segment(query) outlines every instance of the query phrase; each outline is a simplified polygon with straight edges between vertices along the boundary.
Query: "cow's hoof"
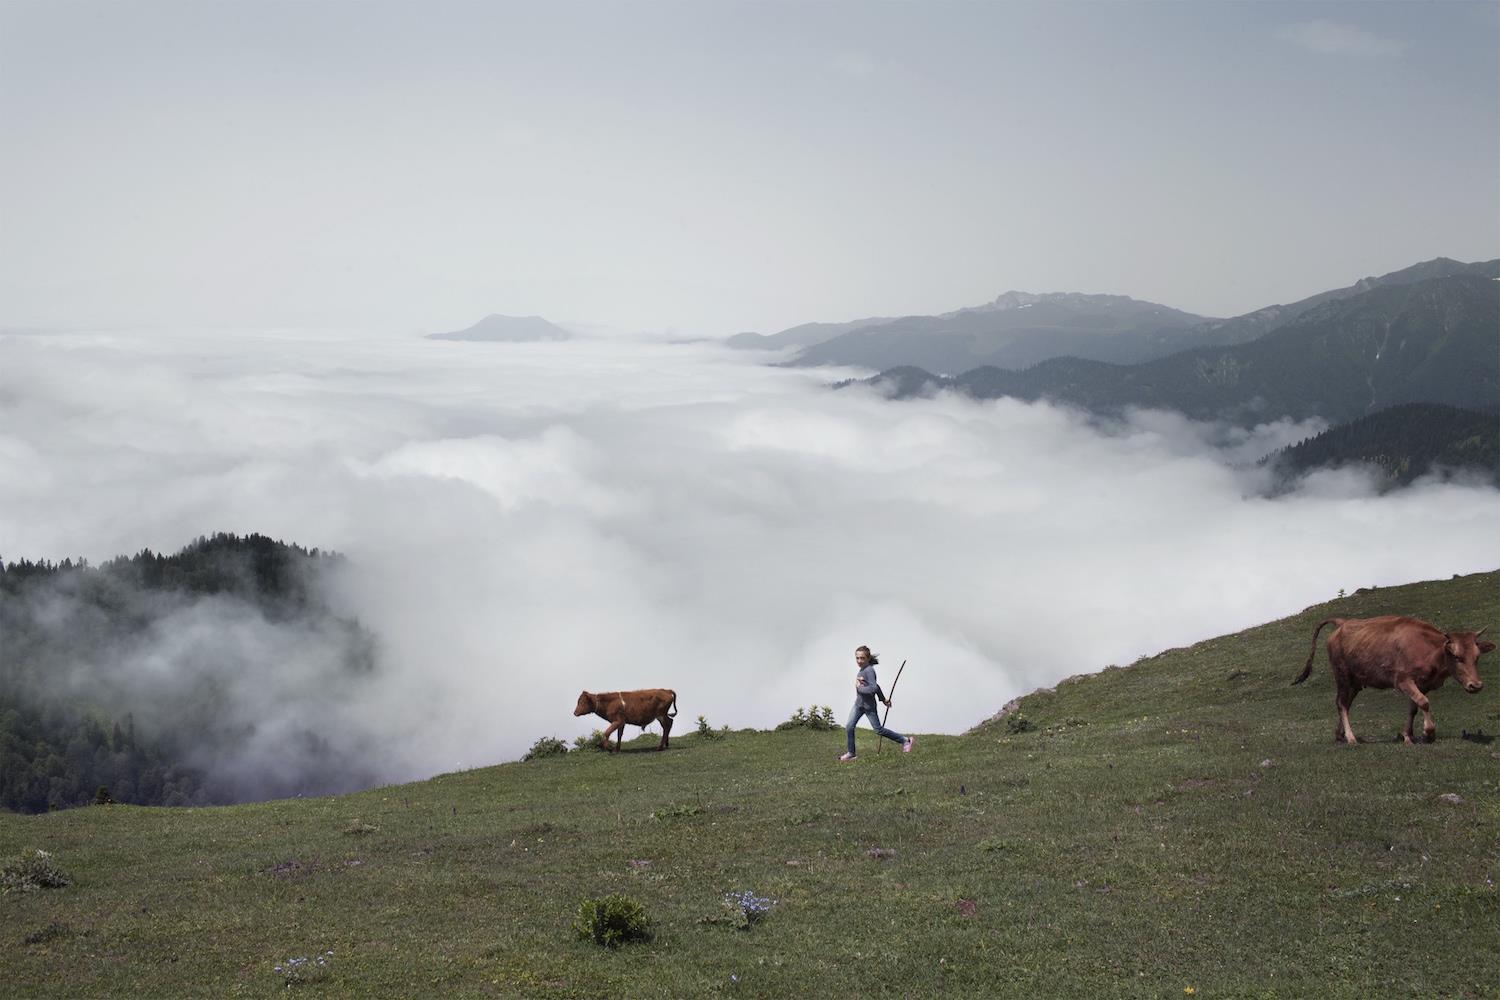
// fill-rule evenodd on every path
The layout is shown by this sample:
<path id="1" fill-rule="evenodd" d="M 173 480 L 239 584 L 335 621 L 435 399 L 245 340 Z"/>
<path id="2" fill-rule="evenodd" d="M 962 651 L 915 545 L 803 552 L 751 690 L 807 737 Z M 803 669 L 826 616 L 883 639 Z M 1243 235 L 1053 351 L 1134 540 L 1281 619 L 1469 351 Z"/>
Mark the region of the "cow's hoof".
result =
<path id="1" fill-rule="evenodd" d="M 1436 730 L 1424 731 L 1421 742 L 1429 744 L 1434 743 L 1436 739 Z"/>

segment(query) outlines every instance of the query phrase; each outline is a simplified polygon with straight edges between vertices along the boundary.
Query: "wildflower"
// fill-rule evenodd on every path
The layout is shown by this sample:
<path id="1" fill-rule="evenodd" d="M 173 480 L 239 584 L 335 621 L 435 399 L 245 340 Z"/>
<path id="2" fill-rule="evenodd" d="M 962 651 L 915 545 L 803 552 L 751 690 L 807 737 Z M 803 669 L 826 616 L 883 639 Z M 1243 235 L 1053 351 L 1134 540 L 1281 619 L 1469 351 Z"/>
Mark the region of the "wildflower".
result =
<path id="1" fill-rule="evenodd" d="M 737 893 L 731 892 L 724 895 L 725 906 L 736 916 L 737 921 L 742 928 L 747 928 L 765 917 L 774 903 L 770 898 L 756 896 L 750 889 Z"/>

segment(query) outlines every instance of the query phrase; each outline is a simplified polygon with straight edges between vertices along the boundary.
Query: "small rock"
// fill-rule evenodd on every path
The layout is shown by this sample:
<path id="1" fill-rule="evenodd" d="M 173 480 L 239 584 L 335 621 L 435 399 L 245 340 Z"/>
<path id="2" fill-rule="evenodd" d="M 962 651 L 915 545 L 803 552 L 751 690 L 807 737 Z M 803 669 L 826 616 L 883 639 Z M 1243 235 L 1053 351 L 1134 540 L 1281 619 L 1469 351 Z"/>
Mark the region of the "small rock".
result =
<path id="1" fill-rule="evenodd" d="M 1455 793 L 1446 793 L 1438 796 L 1438 800 L 1457 806 L 1462 805 L 1466 802 L 1462 797 Z"/>
<path id="2" fill-rule="evenodd" d="M 1259 765 L 1262 768 L 1267 768 L 1271 767 L 1273 763 L 1271 759 L 1267 758 L 1262 760 Z"/>

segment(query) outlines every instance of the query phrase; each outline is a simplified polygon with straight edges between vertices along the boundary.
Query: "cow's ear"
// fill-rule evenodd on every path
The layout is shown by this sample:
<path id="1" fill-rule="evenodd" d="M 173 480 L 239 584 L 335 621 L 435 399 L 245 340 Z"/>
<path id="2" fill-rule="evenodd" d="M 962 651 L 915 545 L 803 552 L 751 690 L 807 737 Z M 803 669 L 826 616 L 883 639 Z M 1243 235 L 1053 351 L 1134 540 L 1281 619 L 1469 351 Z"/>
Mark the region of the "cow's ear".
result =
<path id="1" fill-rule="evenodd" d="M 1478 643 L 1478 652 L 1482 655 L 1493 651 L 1496 647 L 1495 643 L 1487 641 Z"/>

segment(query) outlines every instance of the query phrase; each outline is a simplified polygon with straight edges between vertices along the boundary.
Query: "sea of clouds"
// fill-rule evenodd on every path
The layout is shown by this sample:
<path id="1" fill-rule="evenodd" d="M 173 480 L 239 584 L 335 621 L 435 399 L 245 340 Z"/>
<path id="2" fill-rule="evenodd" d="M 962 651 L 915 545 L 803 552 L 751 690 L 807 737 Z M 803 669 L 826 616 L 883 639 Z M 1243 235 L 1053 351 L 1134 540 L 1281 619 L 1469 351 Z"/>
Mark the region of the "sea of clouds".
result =
<path id="1" fill-rule="evenodd" d="M 1380 497 L 1357 471 L 1316 473 L 1291 494 L 1267 499 L 1257 457 L 1321 430 L 1320 423 L 1276 423 L 1244 431 L 1149 411 L 1105 423 L 1053 404 L 937 398 L 894 402 L 866 389 L 827 389 L 848 371 L 785 369 L 721 346 L 619 338 L 518 346 L 279 330 L 265 334 L 0 334 L 0 558 L 106 558 L 147 548 L 172 553 L 200 534 L 258 532 L 347 555 L 331 599 L 379 637 L 380 668 L 320 718 L 332 745 L 374 747 L 379 778 L 397 780 L 517 758 L 540 736 L 575 737 L 600 723 L 570 715 L 579 691 L 668 685 L 679 692 L 681 732 L 701 713 L 714 725 L 770 727 L 800 706 L 830 704 L 841 721 L 852 700 L 852 648 L 867 643 L 882 655 L 882 680 L 908 660 L 890 724 L 917 733 L 964 731 L 1030 688 L 1296 612 L 1339 591 L 1491 569 L 1500 544 L 1496 489 L 1432 481 Z M 223 625 L 244 658 L 275 658 L 243 710 L 247 722 L 274 735 L 277 716 L 306 712 L 322 649 L 273 636 L 258 646 L 253 622 Z M 268 769 L 296 768 L 295 748 L 270 738 L 258 746 Z M 160 687 L 167 654 L 120 665 Z M 1306 652 L 1298 646 L 1279 664 L 1291 678 Z"/>

